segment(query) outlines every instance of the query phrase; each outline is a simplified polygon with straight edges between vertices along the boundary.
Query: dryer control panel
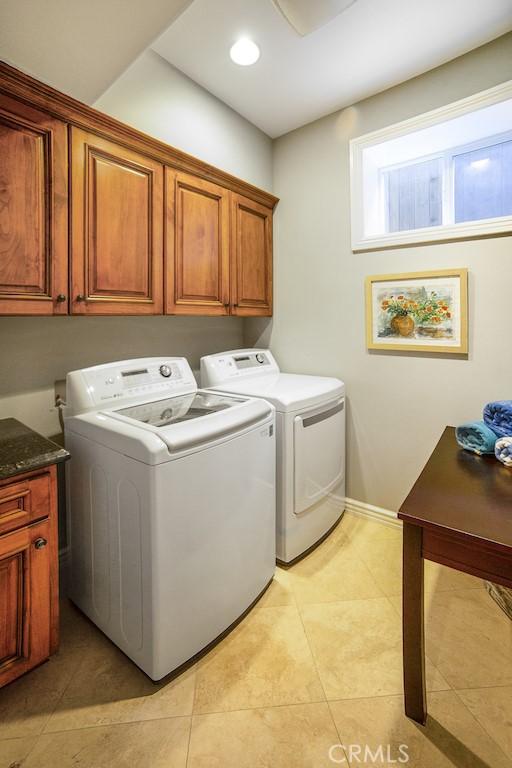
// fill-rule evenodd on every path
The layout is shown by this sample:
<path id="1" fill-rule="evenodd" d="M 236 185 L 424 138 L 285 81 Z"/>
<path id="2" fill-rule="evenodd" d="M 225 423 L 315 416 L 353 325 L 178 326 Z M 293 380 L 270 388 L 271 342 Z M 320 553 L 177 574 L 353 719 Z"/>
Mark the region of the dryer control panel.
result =
<path id="1" fill-rule="evenodd" d="M 205 387 L 213 387 L 237 378 L 259 375 L 279 374 L 279 368 L 270 351 L 262 349 L 246 349 L 212 355 L 201 358 L 201 385 Z"/>
<path id="2" fill-rule="evenodd" d="M 192 393 L 197 390 L 197 385 L 191 369 L 185 358 L 142 358 L 96 366 L 68 373 L 66 384 L 66 416 L 75 415 L 93 410 L 106 409 L 125 403 L 130 404 L 138 400 L 147 400 Z"/>

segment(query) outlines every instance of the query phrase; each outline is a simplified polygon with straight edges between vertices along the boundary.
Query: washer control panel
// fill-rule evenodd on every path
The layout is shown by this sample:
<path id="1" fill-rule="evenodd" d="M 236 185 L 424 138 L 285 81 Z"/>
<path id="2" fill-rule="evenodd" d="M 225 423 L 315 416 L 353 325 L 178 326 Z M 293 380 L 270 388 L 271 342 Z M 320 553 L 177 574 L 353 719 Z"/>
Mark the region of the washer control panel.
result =
<path id="1" fill-rule="evenodd" d="M 270 365 L 267 355 L 263 352 L 260 353 L 250 354 L 233 355 L 233 362 L 238 371 L 250 368 L 257 368 L 261 365 Z"/>
<path id="2" fill-rule="evenodd" d="M 279 374 L 279 368 L 270 351 L 256 349 L 254 350 L 242 350 L 203 357 L 201 361 L 201 386 L 205 387 L 212 386 L 217 386 L 223 382 L 236 378 L 261 374 Z"/>
<path id="3" fill-rule="evenodd" d="M 144 358 L 96 366 L 69 373 L 67 377 L 67 413 L 79 413 L 100 407 L 107 408 L 110 404 L 115 405 L 120 402 L 131 402 L 137 399 L 147 399 L 185 394 L 196 391 L 197 385 L 191 369 L 185 358 Z"/>

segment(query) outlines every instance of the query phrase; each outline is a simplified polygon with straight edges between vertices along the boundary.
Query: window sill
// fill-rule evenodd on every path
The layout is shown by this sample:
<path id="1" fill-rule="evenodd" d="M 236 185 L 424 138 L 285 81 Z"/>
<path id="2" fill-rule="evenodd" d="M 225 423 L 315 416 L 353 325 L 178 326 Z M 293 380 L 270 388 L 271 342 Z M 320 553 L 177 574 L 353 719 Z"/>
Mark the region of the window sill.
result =
<path id="1" fill-rule="evenodd" d="M 497 218 L 451 225 L 447 225 L 392 233 L 352 240 L 352 251 L 357 252 L 386 249 L 394 247 L 401 247 L 462 240 L 508 235 L 512 234 L 512 216 Z"/>

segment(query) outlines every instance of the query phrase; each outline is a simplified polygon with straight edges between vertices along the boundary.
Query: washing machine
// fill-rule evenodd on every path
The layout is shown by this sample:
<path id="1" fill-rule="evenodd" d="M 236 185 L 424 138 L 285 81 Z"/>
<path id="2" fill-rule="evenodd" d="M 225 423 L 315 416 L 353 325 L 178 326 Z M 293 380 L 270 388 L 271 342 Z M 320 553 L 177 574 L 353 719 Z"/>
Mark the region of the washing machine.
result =
<path id="1" fill-rule="evenodd" d="M 271 352 L 265 349 L 246 349 L 206 356 L 201 359 L 201 386 L 237 395 L 242 394 L 265 399 L 276 408 L 277 458 L 276 550 L 278 560 L 286 564 L 293 562 L 314 546 L 336 525 L 344 510 L 345 490 L 345 385 L 338 378 L 282 373 Z"/>
<path id="2" fill-rule="evenodd" d="M 96 366 L 68 373 L 65 414 L 65 443 L 72 455 L 67 476 L 68 511 L 71 558 L 70 597 L 79 608 L 153 680 L 158 680 L 179 668 L 219 637 L 251 606 L 272 579 L 275 567 L 275 421 L 273 405 L 258 399 L 200 391 L 186 359 L 165 357 L 137 359 Z"/>

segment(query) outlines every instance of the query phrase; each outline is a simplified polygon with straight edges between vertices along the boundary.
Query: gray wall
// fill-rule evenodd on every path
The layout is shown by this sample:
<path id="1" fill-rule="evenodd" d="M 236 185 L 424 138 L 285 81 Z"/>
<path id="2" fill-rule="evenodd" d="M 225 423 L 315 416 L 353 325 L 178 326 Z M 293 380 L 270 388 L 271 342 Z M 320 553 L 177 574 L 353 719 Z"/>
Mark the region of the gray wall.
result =
<path id="1" fill-rule="evenodd" d="M 59 432 L 57 413 L 54 408 L 54 382 L 64 377 L 67 371 L 112 360 L 148 355 L 185 355 L 196 368 L 202 354 L 243 346 L 243 320 L 239 318 L 185 318 L 173 317 L 139 318 L 89 317 L 27 318 L 0 318 L 0 418 L 13 416 L 46 435 Z M 103 96 L 95 106 L 149 133 L 262 187 L 270 188 L 272 180 L 272 144 L 268 137 L 230 109 L 151 52 L 147 52 L 135 62 Z"/>
<path id="2" fill-rule="evenodd" d="M 0 318 L 0 359 L 2 363 L 2 374 L 0 378 L 0 418 L 9 416 L 17 418 L 47 436 L 59 432 L 57 413 L 54 408 L 54 381 L 65 378 L 67 371 L 95 364 L 144 356 L 171 355 L 187 357 L 193 368 L 197 368 L 201 354 L 241 346 L 243 323 L 237 318 L 132 317 L 80 317 L 26 318 Z"/>
<path id="3" fill-rule="evenodd" d="M 192 0 L 89 0 L 85 2 L 55 0 L 0 0 L 0 57 L 4 60 L 60 90 L 88 103 L 92 103 L 159 34 L 179 16 Z"/>
<path id="4" fill-rule="evenodd" d="M 155 52 L 149 49 L 138 58 L 112 86 L 95 102 L 95 107 L 149 134 L 267 190 L 271 190 L 272 178 L 272 142 L 269 137 L 221 101 L 172 66 Z"/>
<path id="5" fill-rule="evenodd" d="M 274 146 L 274 191 L 281 199 L 275 216 L 275 312 L 273 321 L 250 321 L 246 323 L 246 344 L 270 344 L 284 370 L 340 376 L 346 382 L 348 395 L 348 497 L 396 510 L 435 444 L 444 426 L 479 417 L 483 403 L 492 399 L 512 397 L 512 359 L 509 336 L 512 276 L 512 249 L 509 237 L 353 254 L 350 246 L 349 139 L 451 102 L 512 78 L 512 35 L 507 35 L 442 67 L 277 139 Z M 365 348 L 364 279 L 366 275 L 465 266 L 470 270 L 470 352 L 467 359 L 405 354 L 369 353 Z"/>

